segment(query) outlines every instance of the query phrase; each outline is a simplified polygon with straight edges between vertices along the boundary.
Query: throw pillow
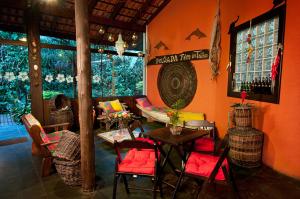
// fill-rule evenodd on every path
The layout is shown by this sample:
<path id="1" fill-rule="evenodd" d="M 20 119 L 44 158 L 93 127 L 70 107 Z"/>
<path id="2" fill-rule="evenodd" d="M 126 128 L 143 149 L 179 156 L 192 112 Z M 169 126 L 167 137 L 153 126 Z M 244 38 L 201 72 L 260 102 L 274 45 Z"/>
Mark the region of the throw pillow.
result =
<path id="1" fill-rule="evenodd" d="M 99 107 L 106 113 L 111 113 L 115 112 L 115 111 L 112 106 L 110 102 L 111 101 L 108 101 L 104 102 L 99 102 Z"/>
<path id="2" fill-rule="evenodd" d="M 149 99 L 146 98 L 139 98 L 137 99 L 136 100 L 136 101 L 140 106 L 145 107 L 149 107 L 153 105 L 147 100 Z"/>
<path id="3" fill-rule="evenodd" d="M 123 108 L 119 100 L 117 99 L 118 100 L 110 101 L 111 105 L 115 112 L 123 111 Z"/>

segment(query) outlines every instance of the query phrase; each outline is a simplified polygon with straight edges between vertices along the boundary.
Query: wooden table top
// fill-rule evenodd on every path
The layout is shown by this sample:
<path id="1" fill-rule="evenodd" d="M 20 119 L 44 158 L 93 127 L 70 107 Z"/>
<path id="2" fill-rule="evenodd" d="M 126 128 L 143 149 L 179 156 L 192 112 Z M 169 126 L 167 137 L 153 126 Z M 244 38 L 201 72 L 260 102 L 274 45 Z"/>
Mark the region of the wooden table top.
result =
<path id="1" fill-rule="evenodd" d="M 204 130 L 196 130 L 185 128 L 183 128 L 181 134 L 179 135 L 172 135 L 172 134 L 169 127 L 163 127 L 165 128 L 161 128 L 146 132 L 144 134 L 155 140 L 168 144 L 172 145 L 177 146 L 181 145 L 185 143 L 204 136 L 208 134 L 208 131 Z"/>

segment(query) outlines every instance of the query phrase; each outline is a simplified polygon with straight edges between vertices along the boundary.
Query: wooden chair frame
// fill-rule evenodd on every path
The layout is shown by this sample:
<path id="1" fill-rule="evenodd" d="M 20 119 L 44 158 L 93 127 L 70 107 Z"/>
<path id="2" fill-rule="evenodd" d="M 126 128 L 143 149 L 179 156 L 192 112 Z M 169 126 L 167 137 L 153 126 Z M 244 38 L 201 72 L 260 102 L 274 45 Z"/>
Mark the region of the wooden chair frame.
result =
<path id="1" fill-rule="evenodd" d="M 113 199 L 116 199 L 117 186 L 119 177 L 122 176 L 127 194 L 130 194 L 129 189 L 141 190 L 148 191 L 152 191 L 153 193 L 153 198 L 155 199 L 156 197 L 156 193 L 159 192 L 162 198 L 162 187 L 160 182 L 158 178 L 160 170 L 159 162 L 160 160 L 158 153 L 158 149 L 156 144 L 150 144 L 146 142 L 135 140 L 125 140 L 119 143 L 115 141 L 114 146 L 117 155 L 115 163 L 114 181 L 113 192 Z M 146 149 L 150 149 L 154 150 L 155 154 L 155 162 L 154 175 L 142 174 L 133 173 L 127 172 L 119 172 L 118 169 L 118 165 L 122 162 L 122 158 L 120 153 L 120 149 L 126 149 L 124 148 L 128 149 L 137 148 L 135 149 L 141 150 Z M 152 189 L 148 189 L 140 187 L 129 187 L 128 184 L 126 176 L 134 176 L 132 175 L 147 177 L 151 178 L 153 181 L 153 185 Z"/>
<path id="2" fill-rule="evenodd" d="M 40 135 L 42 129 L 54 129 L 55 131 L 62 130 L 67 130 L 70 124 L 69 123 L 65 123 L 50 125 L 44 126 L 42 127 L 38 121 L 38 120 L 34 121 L 30 121 L 26 118 L 30 115 L 34 117 L 30 114 L 26 115 L 23 115 L 21 119 L 22 119 L 23 123 L 31 137 L 33 141 L 32 144 L 32 155 L 41 156 L 42 158 L 42 164 L 41 173 L 42 177 L 49 176 L 50 174 L 51 169 L 53 161 L 53 158 L 51 153 L 46 146 L 57 143 L 59 141 L 45 143 L 42 139 Z"/>
<path id="3" fill-rule="evenodd" d="M 229 185 L 230 188 L 232 193 L 234 194 L 234 198 L 239 198 L 238 192 L 237 189 L 232 173 L 231 169 L 229 165 L 229 159 L 227 158 L 230 148 L 227 142 L 223 151 L 219 157 L 219 158 L 214 168 L 208 178 L 203 176 L 201 176 L 185 173 L 185 169 L 186 165 L 185 163 L 183 167 L 179 178 L 172 196 L 172 199 L 175 199 L 176 195 L 177 192 L 180 186 L 180 184 L 182 180 L 185 176 L 190 177 L 196 179 L 196 182 L 200 185 L 199 179 L 205 182 L 203 183 L 200 191 L 200 195 L 203 196 L 205 195 L 205 192 L 208 186 L 214 183 L 221 184 L 225 184 Z M 221 168 L 225 178 L 225 181 L 221 181 L 215 180 L 215 178 L 220 168 Z M 222 164 L 225 159 L 227 159 L 229 168 L 225 168 L 227 167 L 223 165 Z M 224 145 L 224 141 L 220 146 L 220 147 Z M 198 198 L 199 192 L 198 190 L 197 198 Z M 189 153 L 188 156 L 189 157 L 191 153 Z"/>

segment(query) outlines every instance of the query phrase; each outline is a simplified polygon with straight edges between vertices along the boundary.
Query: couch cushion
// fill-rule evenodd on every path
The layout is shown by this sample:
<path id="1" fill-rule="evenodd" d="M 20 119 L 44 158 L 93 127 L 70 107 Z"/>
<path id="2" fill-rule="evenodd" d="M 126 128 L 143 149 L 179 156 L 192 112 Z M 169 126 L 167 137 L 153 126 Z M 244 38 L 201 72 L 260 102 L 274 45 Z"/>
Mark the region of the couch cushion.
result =
<path id="1" fill-rule="evenodd" d="M 111 105 L 115 112 L 123 111 L 123 109 L 122 105 L 118 99 L 116 100 L 110 101 Z"/>
<path id="2" fill-rule="evenodd" d="M 110 101 L 105 101 L 107 102 L 99 102 L 99 107 L 106 113 L 111 113 L 115 112 L 115 111 L 112 106 Z"/>
<path id="3" fill-rule="evenodd" d="M 122 161 L 118 166 L 118 171 L 121 172 L 129 173 L 142 174 L 154 175 L 155 161 L 155 152 L 152 150 L 144 150 L 130 149 Z"/>
<path id="4" fill-rule="evenodd" d="M 136 101 L 140 106 L 145 107 L 151 107 L 152 105 L 148 100 L 147 98 L 137 98 Z"/>
<path id="5" fill-rule="evenodd" d="M 186 167 L 185 172 L 187 173 L 205 177 L 209 177 L 217 162 L 219 158 L 219 157 L 211 155 L 198 153 L 196 152 L 192 152 L 186 164 Z M 225 180 L 225 178 L 221 167 L 220 167 L 217 174 L 215 178 L 217 180 Z M 226 159 L 225 158 L 222 165 L 225 165 L 228 169 L 228 163 Z"/>

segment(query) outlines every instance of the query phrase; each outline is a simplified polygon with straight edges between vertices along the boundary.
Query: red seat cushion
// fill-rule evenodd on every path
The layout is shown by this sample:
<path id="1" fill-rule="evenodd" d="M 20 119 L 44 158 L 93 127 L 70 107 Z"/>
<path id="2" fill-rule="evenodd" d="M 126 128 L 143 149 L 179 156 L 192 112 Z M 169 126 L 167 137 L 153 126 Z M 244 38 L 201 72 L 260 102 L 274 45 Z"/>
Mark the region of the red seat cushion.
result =
<path id="1" fill-rule="evenodd" d="M 59 131 L 47 134 L 42 130 L 40 133 L 42 139 L 46 144 L 52 142 L 57 142 L 52 144 L 47 145 L 48 150 L 53 154 L 55 150 L 58 143 L 58 142 L 55 141 L 59 141 L 64 132 L 63 130 L 61 131 Z"/>
<path id="2" fill-rule="evenodd" d="M 139 174 L 143 174 L 154 175 L 155 161 L 155 154 L 154 150 L 144 150 L 130 149 L 123 160 L 121 162 L 118 166 L 118 172 L 132 173 Z"/>
<path id="3" fill-rule="evenodd" d="M 205 138 L 200 138 L 196 140 L 195 139 L 194 148 L 195 151 L 212 152 L 214 151 L 214 140 L 212 138 L 208 138 L 204 137 Z"/>
<path id="4" fill-rule="evenodd" d="M 217 162 L 219 158 L 219 157 L 207 154 L 203 154 L 195 152 L 192 152 L 186 164 L 186 167 L 185 172 L 191 174 L 199 176 L 207 177 L 208 178 L 209 177 Z M 220 167 L 217 174 L 215 178 L 217 180 L 225 180 L 225 178 L 221 167 Z M 225 165 L 227 169 L 228 167 L 228 163 L 226 159 L 223 162 L 222 166 Z"/>

